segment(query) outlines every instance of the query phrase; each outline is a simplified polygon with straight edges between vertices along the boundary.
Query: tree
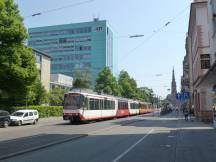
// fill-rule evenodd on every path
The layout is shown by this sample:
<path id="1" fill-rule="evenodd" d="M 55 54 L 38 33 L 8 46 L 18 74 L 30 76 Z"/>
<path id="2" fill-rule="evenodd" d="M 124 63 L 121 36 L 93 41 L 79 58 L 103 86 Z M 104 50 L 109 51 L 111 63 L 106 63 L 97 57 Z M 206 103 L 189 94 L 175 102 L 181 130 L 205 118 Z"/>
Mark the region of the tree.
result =
<path id="1" fill-rule="evenodd" d="M 57 87 L 53 89 L 52 89 L 49 94 L 49 102 L 51 106 L 61 106 L 63 102 L 63 98 L 65 93 L 66 93 L 66 90 L 62 89 L 58 87 Z"/>
<path id="2" fill-rule="evenodd" d="M 118 83 L 120 87 L 120 91 L 122 96 L 127 98 L 138 99 L 139 97 L 136 81 L 132 78 L 129 75 L 126 71 L 121 71 L 119 76 Z"/>
<path id="3" fill-rule="evenodd" d="M 35 62 L 35 58 L 33 54 L 31 49 L 25 46 L 24 44 L 28 36 L 27 32 L 23 24 L 23 20 L 19 13 L 18 8 L 14 3 L 13 0 L 1 0 L 0 3 L 0 63 L 0 103 L 3 103 L 5 105 L 20 105 L 24 104 L 26 100 L 26 96 L 27 96 L 31 86 L 35 83 L 38 73 Z"/>
<path id="4" fill-rule="evenodd" d="M 90 89 L 92 88 L 91 83 L 91 75 L 89 70 L 85 69 L 83 70 L 75 70 L 73 76 L 75 80 L 74 79 L 73 87 L 76 88 L 85 88 Z"/>
<path id="5" fill-rule="evenodd" d="M 142 95 L 142 98 L 144 101 L 153 103 L 154 101 L 154 94 L 153 90 L 147 87 L 143 87 L 139 88 L 139 89 Z"/>
<path id="6" fill-rule="evenodd" d="M 119 87 L 115 77 L 113 75 L 111 71 L 108 67 L 105 67 L 99 74 L 97 79 L 96 80 L 95 90 L 98 92 L 102 92 L 108 94 L 118 96 L 120 95 Z"/>
<path id="7" fill-rule="evenodd" d="M 40 105 L 49 103 L 48 94 L 44 87 L 39 79 L 36 79 L 35 84 L 34 83 L 32 91 L 29 92 L 34 92 L 35 94 L 35 96 L 32 103 L 34 105 Z"/>

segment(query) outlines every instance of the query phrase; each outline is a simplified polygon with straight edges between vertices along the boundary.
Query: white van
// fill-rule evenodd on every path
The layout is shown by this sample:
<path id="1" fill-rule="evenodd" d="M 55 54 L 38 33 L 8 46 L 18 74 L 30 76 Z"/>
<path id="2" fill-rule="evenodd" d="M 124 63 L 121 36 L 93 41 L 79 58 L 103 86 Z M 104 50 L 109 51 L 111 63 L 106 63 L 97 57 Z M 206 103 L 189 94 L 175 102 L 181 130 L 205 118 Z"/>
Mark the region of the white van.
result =
<path id="1" fill-rule="evenodd" d="M 19 125 L 26 124 L 36 124 L 38 122 L 39 118 L 39 114 L 37 110 L 25 109 L 26 110 L 21 110 L 15 111 L 15 112 L 11 114 L 10 118 L 11 120 L 11 124 L 15 124 L 21 126 Z"/>

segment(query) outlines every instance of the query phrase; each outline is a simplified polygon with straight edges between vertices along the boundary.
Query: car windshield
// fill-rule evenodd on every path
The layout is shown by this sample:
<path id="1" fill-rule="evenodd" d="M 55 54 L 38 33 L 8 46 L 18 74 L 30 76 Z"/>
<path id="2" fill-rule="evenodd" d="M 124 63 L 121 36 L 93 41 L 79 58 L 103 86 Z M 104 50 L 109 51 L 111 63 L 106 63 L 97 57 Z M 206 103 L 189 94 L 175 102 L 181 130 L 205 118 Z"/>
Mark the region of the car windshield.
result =
<path id="1" fill-rule="evenodd" d="M 23 116 L 24 113 L 22 112 L 15 112 L 10 115 L 14 116 Z"/>

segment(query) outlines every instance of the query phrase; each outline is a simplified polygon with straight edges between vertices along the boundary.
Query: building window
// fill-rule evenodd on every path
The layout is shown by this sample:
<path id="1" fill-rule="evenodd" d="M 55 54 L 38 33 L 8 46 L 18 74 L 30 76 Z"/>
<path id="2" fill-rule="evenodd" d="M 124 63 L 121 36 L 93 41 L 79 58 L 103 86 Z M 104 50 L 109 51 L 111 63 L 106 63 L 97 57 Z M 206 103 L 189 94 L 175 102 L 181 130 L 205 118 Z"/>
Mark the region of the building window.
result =
<path id="1" fill-rule="evenodd" d="M 210 55 L 208 54 L 202 54 L 201 56 L 200 54 L 201 65 L 201 69 L 209 69 L 210 67 Z"/>
<path id="2" fill-rule="evenodd" d="M 59 43 L 63 44 L 61 43 L 66 43 L 67 42 L 66 38 L 61 38 L 59 39 Z"/>
<path id="3" fill-rule="evenodd" d="M 82 28 L 69 29 L 61 30 L 46 31 L 42 32 L 30 32 L 29 35 L 30 33 L 30 38 L 40 37 L 53 36 L 62 35 L 73 34 L 86 33 L 90 33 L 91 31 L 91 27 L 84 27 Z"/>
<path id="4" fill-rule="evenodd" d="M 96 27 L 96 31 L 102 31 L 103 29 L 103 27 Z"/>

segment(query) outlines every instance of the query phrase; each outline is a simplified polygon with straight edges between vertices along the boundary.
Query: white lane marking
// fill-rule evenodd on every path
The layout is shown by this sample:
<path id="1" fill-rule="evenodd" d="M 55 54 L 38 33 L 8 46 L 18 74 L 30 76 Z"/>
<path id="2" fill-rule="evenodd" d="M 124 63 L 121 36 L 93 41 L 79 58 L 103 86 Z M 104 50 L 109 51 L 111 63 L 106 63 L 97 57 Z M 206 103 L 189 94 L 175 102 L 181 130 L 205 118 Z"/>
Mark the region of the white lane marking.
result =
<path id="1" fill-rule="evenodd" d="M 168 138 L 175 138 L 177 136 L 169 135 Z"/>
<path id="2" fill-rule="evenodd" d="M 155 130 L 153 129 L 151 129 L 147 134 L 140 139 L 126 150 L 113 160 L 112 162 L 117 162 L 118 161 L 123 157 L 129 152 L 137 145 L 141 142 L 149 135 Z"/>
<path id="3" fill-rule="evenodd" d="M 168 148 L 172 146 L 168 144 L 164 145 L 159 145 L 162 147 L 167 147 Z"/>

